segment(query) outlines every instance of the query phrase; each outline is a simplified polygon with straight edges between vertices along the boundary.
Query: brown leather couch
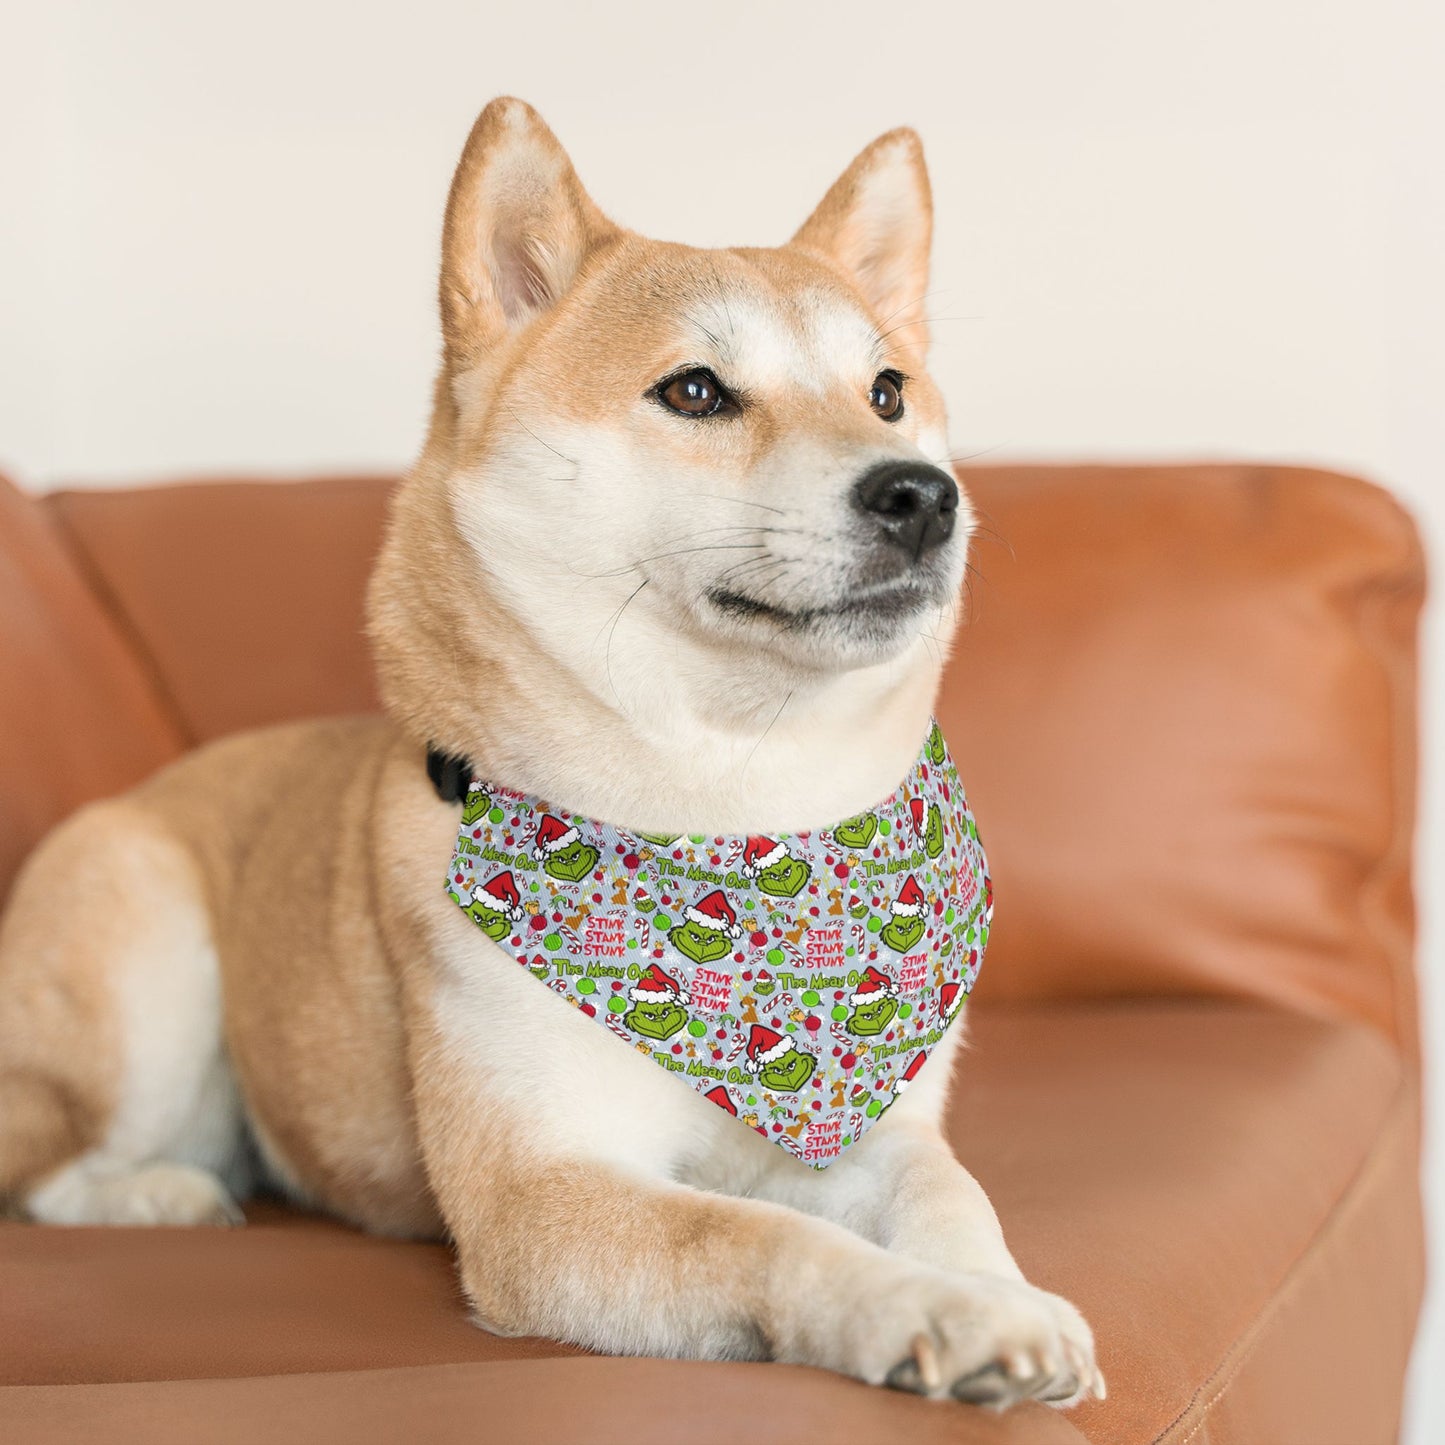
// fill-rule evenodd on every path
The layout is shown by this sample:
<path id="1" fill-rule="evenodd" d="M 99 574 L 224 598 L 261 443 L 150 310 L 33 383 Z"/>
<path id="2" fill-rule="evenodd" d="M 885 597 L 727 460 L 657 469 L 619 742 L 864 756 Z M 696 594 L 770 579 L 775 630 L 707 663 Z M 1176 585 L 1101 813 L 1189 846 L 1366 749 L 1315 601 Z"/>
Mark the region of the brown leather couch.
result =
<path id="1" fill-rule="evenodd" d="M 1381 490 L 1334 474 L 1272 467 L 971 469 L 966 475 L 983 515 L 964 631 L 940 708 L 996 865 L 997 918 L 950 1124 L 958 1152 L 987 1187 L 1029 1276 L 1079 1302 L 1095 1327 L 1110 1397 L 1062 1416 L 1032 1405 L 1003 1416 L 873 1389 L 802 1368 L 600 1359 L 540 1340 L 497 1340 L 467 1325 L 444 1247 L 387 1242 L 264 1204 L 241 1231 L 62 1230 L 0 1224 L 0 1439 L 7 1441 L 739 1441 L 1173 1442 L 1177 1445 L 1362 1445 L 1393 1440 L 1422 1281 L 1417 1052 L 1410 873 L 1415 779 L 1415 631 L 1424 569 L 1412 523 Z M 277 719 L 374 707 L 359 612 L 386 491 L 384 478 L 273 483 L 238 481 L 30 499 L 0 484 L 0 890 L 42 830 L 86 799 L 120 790 L 202 739 Z"/>

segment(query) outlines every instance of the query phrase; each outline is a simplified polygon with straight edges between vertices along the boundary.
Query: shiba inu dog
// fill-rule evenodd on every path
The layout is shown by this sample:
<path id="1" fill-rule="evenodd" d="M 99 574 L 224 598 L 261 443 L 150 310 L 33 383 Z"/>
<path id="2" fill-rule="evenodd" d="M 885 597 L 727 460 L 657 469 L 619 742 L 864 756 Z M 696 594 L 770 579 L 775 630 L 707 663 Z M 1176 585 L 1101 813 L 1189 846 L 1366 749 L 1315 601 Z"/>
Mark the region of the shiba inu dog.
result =
<path id="1" fill-rule="evenodd" d="M 968 502 L 944 468 L 945 409 L 924 365 L 931 194 L 917 137 L 894 130 L 862 151 L 786 246 L 708 251 L 647 240 L 610 222 L 588 198 L 557 140 L 528 105 L 498 99 L 477 120 L 455 174 L 446 211 L 439 291 L 444 352 L 425 449 L 396 496 L 368 601 L 386 717 L 279 727 L 210 744 L 126 795 L 87 807 L 46 839 L 20 876 L 0 934 L 0 1194 L 31 1220 L 55 1223 L 240 1224 L 237 1201 L 262 1182 L 386 1235 L 451 1237 L 476 1323 L 500 1334 L 544 1333 L 603 1351 L 802 1362 L 911 1391 L 1000 1405 L 1031 1397 L 1064 1404 L 1104 1391 L 1088 1326 L 1071 1304 L 1024 1281 L 985 1196 L 940 1136 L 957 1026 L 873 1131 L 818 1173 L 669 1076 L 532 978 L 496 945 L 527 912 L 511 872 L 454 901 L 440 887 L 459 822 L 487 815 L 484 791 L 446 802 L 427 779 L 427 747 L 472 760 L 495 783 L 637 829 L 659 846 L 697 828 L 753 837 L 751 867 L 779 899 L 798 893 L 809 871 L 774 839 L 833 821 L 846 847 L 873 842 L 872 804 L 896 787 L 925 738 L 971 529 Z M 653 1039 L 679 1033 L 682 984 L 658 967 L 641 979 L 630 1011 Z M 556 817 L 538 846 L 552 878 L 584 877 L 597 853 Z M 896 1011 L 891 973 L 872 969 L 850 1004 L 855 1034 L 878 1033 Z M 800 1054 L 778 1034 L 762 1035 L 767 1087 L 796 1090 Z M 712 957 L 720 918 L 693 909 L 680 953 Z M 888 942 L 900 958 L 924 924 L 905 898 Z"/>

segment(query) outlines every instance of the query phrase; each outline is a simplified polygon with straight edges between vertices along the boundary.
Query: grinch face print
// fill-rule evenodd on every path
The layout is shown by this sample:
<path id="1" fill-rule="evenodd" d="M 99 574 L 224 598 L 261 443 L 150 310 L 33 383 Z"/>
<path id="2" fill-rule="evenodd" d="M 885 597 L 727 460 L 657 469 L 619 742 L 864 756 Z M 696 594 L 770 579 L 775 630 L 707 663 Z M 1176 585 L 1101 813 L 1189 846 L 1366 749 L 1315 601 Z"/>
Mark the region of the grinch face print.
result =
<path id="1" fill-rule="evenodd" d="M 515 881 L 509 871 L 496 875 L 485 884 L 474 888 L 466 911 L 489 938 L 498 943 L 510 933 L 523 914 Z"/>
<path id="2" fill-rule="evenodd" d="M 898 1012 L 898 1001 L 892 978 L 870 965 L 850 1000 L 852 1009 L 843 1026 L 848 1033 L 861 1037 L 871 1037 L 882 1033 Z"/>
<path id="3" fill-rule="evenodd" d="M 780 1035 L 761 1025 L 753 1025 L 747 1047 L 749 1066 L 756 1073 L 759 1086 L 780 1093 L 796 1093 L 811 1077 L 817 1065 L 816 1057 L 798 1046 L 792 1038 Z"/>
<path id="4" fill-rule="evenodd" d="M 635 987 L 628 992 L 633 1006 L 621 1016 L 623 1024 L 643 1036 L 660 1041 L 668 1040 L 686 1024 L 688 1016 L 682 1005 L 689 997 L 676 978 L 666 973 L 657 964 L 650 964 Z"/>
<path id="5" fill-rule="evenodd" d="M 986 943 L 993 899 L 985 859 L 953 764 L 935 724 L 899 790 L 878 806 L 826 828 L 798 834 L 682 835 L 637 831 L 580 817 L 550 803 L 478 780 L 467 791 L 447 892 L 486 937 L 588 1018 L 737 1120 L 811 1166 L 823 1168 L 866 1132 L 915 1078 L 972 990 Z"/>
<path id="6" fill-rule="evenodd" d="M 733 907 L 722 890 L 714 890 L 696 904 L 687 908 L 685 921 L 669 933 L 669 943 L 694 963 L 713 963 L 733 953 L 733 942 L 741 933 Z"/>
<path id="7" fill-rule="evenodd" d="M 936 766 L 940 767 L 944 766 L 947 755 L 946 745 L 940 728 L 936 720 L 931 725 L 930 731 L 926 745 L 926 749 L 929 760 Z"/>
<path id="8" fill-rule="evenodd" d="M 491 799 L 483 784 L 474 780 L 470 785 L 463 801 L 462 822 L 464 826 L 472 826 L 480 822 L 490 809 Z"/>
<path id="9" fill-rule="evenodd" d="M 871 812 L 858 815 L 839 824 L 833 830 L 835 840 L 845 848 L 866 848 L 872 841 L 877 832 L 877 817 Z"/>
<path id="10" fill-rule="evenodd" d="M 810 877 L 811 869 L 802 859 L 790 854 L 786 842 L 760 836 L 748 837 L 743 856 L 742 872 L 754 881 L 761 892 L 777 898 L 791 898 L 796 896 Z"/>
<path id="11" fill-rule="evenodd" d="M 581 841 L 579 831 L 575 826 L 569 826 L 553 815 L 545 814 L 538 828 L 535 847 L 545 872 L 552 878 L 574 883 L 586 876 L 600 857 L 597 848 Z"/>

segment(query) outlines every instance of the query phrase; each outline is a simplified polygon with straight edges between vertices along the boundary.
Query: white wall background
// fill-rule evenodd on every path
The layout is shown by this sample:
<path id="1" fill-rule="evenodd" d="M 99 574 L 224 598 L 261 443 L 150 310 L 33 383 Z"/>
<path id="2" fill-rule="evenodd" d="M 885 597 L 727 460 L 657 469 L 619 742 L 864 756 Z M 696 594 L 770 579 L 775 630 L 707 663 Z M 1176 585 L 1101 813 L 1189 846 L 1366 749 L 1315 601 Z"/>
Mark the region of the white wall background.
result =
<path id="1" fill-rule="evenodd" d="M 756 4 L 488 4 L 485 0 L 197 5 L 188 0 L 0 0 L 0 463 L 33 485 L 147 479 L 191 472 L 401 466 L 420 439 L 436 342 L 432 296 L 442 197 L 460 144 L 479 104 L 498 91 L 526 96 L 551 120 L 599 202 L 622 221 L 657 235 L 707 244 L 784 238 L 854 151 L 878 131 L 908 121 L 926 138 L 938 202 L 936 368 L 953 403 L 955 450 L 997 457 L 1250 456 L 1318 461 L 1387 480 L 1417 511 L 1438 561 L 1445 536 L 1445 82 L 1445 8 L 1434 0 L 1049 0 Z M 1430 775 L 1422 885 L 1432 1048 L 1445 1059 L 1441 901 L 1445 799 L 1438 765 Z M 1445 1440 L 1445 1304 L 1437 1294 L 1417 1358 L 1410 1441 Z M 1445 631 L 1430 629 L 1428 730 L 1438 755 L 1445 712 Z M 1437 1126 L 1430 1164 L 1437 1237 L 1445 1240 L 1445 1138 Z M 1445 1118 L 1438 1067 L 1433 1119 Z"/>

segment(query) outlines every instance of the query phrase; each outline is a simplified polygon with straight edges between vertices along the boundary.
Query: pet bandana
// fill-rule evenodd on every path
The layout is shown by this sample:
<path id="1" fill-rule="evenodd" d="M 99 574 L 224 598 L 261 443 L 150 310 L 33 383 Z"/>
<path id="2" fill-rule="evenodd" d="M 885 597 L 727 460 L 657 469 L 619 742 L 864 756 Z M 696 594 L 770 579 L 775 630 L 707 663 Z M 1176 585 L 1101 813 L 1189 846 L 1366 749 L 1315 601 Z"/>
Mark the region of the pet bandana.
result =
<path id="1" fill-rule="evenodd" d="M 711 1102 L 809 1165 L 824 1168 L 864 1134 L 917 1075 L 972 989 L 988 937 L 993 901 L 985 856 L 952 759 L 935 722 L 916 762 L 894 794 L 877 806 L 826 829 L 764 836 L 660 836 L 596 822 L 526 795 L 478 780 L 453 784 L 464 808 L 447 890 L 480 929 L 547 987 Z"/>

